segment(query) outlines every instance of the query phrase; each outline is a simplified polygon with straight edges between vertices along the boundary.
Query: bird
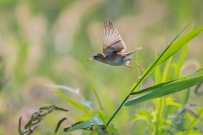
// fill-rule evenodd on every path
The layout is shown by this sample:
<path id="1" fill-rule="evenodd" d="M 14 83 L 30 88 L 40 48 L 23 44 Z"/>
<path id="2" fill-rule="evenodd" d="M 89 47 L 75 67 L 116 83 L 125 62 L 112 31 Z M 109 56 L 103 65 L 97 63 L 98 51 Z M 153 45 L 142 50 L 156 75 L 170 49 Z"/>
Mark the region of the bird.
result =
<path id="1" fill-rule="evenodd" d="M 142 50 L 142 47 L 139 47 L 125 54 L 126 46 L 119 32 L 116 27 L 115 27 L 111 21 L 105 21 L 103 31 L 101 31 L 101 34 L 103 42 L 103 54 L 99 53 L 94 54 L 94 55 L 87 59 L 87 61 L 94 60 L 110 65 L 115 66 L 124 66 L 132 70 L 134 73 L 138 82 L 139 78 L 132 66 L 128 65 L 130 61 L 134 63 L 141 71 L 144 71 L 140 64 L 136 63 L 131 57 L 135 52 Z"/>

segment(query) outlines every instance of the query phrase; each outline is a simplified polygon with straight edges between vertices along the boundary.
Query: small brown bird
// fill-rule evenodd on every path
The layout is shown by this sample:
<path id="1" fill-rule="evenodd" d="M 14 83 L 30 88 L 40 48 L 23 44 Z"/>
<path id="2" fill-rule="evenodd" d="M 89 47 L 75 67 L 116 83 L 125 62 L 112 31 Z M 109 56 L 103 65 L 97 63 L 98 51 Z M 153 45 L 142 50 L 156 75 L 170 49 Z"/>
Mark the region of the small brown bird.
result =
<path id="1" fill-rule="evenodd" d="M 131 59 L 131 55 L 136 52 L 142 49 L 142 47 L 140 47 L 130 52 L 126 53 L 124 52 L 126 48 L 124 41 L 122 40 L 121 36 L 115 26 L 113 26 L 112 22 L 108 21 L 107 20 L 104 24 L 104 28 L 101 34 L 102 35 L 103 43 L 103 51 L 104 55 L 99 53 L 96 54 L 89 58 L 87 61 L 94 60 L 99 61 L 103 63 L 115 66 L 124 66 L 132 70 L 134 73 L 138 81 L 139 77 L 138 76 L 134 70 L 130 65 L 128 65 L 130 61 L 131 61 L 137 65 L 139 69 L 143 71 L 142 67 L 141 66 Z"/>

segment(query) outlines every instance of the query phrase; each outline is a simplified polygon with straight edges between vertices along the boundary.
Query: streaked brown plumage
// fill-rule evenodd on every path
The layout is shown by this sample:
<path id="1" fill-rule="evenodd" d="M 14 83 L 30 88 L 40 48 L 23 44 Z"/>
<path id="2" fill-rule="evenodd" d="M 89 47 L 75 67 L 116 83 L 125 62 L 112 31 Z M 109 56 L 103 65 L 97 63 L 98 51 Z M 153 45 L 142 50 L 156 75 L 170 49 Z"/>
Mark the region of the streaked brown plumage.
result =
<path id="1" fill-rule="evenodd" d="M 91 60 L 96 60 L 101 62 L 107 64 L 115 66 L 124 66 L 131 69 L 134 73 L 138 81 L 138 77 L 139 78 L 133 68 L 129 65 L 128 65 L 131 60 L 134 63 L 143 71 L 142 67 L 134 61 L 131 59 L 131 55 L 136 52 L 142 49 L 142 47 L 140 47 L 130 52 L 126 53 L 125 52 L 126 47 L 124 42 L 121 37 L 119 32 L 118 31 L 115 26 L 113 26 L 112 22 L 108 21 L 107 20 L 104 24 L 104 28 L 101 34 L 102 35 L 103 43 L 103 51 L 104 55 L 99 53 L 96 54 L 89 58 L 88 61 Z"/>

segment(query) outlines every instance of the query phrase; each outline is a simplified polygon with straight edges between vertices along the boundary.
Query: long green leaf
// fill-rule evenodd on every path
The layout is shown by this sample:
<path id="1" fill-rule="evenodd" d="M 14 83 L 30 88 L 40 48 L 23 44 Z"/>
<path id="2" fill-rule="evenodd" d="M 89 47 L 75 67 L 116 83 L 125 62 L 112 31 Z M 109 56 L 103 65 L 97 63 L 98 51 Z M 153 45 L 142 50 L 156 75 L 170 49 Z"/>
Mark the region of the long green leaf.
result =
<path id="1" fill-rule="evenodd" d="M 162 87 L 156 88 L 141 95 L 135 98 L 131 99 L 126 102 L 125 103 L 125 104 L 123 105 L 128 106 L 136 104 L 149 100 L 153 99 L 170 94 L 176 92 L 180 91 L 193 86 L 197 84 L 201 81 L 203 80 L 203 76 L 200 76 L 196 77 L 188 79 L 181 79 L 183 80 L 173 82 L 166 85 Z"/>
<path id="2" fill-rule="evenodd" d="M 99 118 L 99 117 L 95 116 L 94 117 L 90 119 L 75 126 L 74 126 L 68 130 L 68 134 L 69 133 L 75 130 L 86 128 L 93 125 L 95 126 L 96 125 L 104 125 L 103 121 Z"/>
<path id="3" fill-rule="evenodd" d="M 52 91 L 58 95 L 66 100 L 72 105 L 86 114 L 86 115 L 90 116 L 91 115 L 89 110 L 87 110 L 84 106 L 79 104 L 70 98 L 58 91 L 52 90 Z"/>
<path id="4" fill-rule="evenodd" d="M 203 31 L 203 26 L 200 27 L 190 32 L 182 37 L 181 38 L 170 45 L 169 49 L 165 52 L 157 63 L 158 64 L 162 63 L 163 62 L 171 56 L 176 52 L 182 47 L 185 45 L 200 33 Z"/>
<path id="5" fill-rule="evenodd" d="M 173 57 L 170 57 L 166 64 L 166 65 L 163 72 L 162 82 L 165 82 L 167 78 L 168 73 L 170 65 L 171 65 L 171 62 Z"/>
<path id="6" fill-rule="evenodd" d="M 157 83 L 161 83 L 161 80 L 163 75 L 162 74 L 161 67 L 157 67 L 154 72 L 154 81 Z M 158 57 L 158 54 L 156 49 L 155 51 L 155 59 L 159 58 Z"/>
<path id="7" fill-rule="evenodd" d="M 129 93 L 131 94 L 129 95 L 137 95 L 147 92 L 156 88 L 158 88 L 173 82 L 178 81 L 179 81 L 188 77 L 199 72 L 203 70 L 203 68 L 202 68 L 198 70 L 189 74 L 184 77 L 182 77 L 169 81 L 161 83 L 155 85 L 144 89 L 139 91 Z"/>
<path id="8" fill-rule="evenodd" d="M 163 86 L 173 82 L 179 79 L 174 79 L 174 80 L 162 83 L 160 83 L 156 85 L 152 86 L 142 90 L 134 92 L 131 92 L 130 95 L 137 95 L 142 94 L 154 89 L 159 88 Z"/>
<path id="9" fill-rule="evenodd" d="M 200 27 L 190 32 L 182 37 L 176 41 L 171 43 L 161 55 L 153 62 L 148 67 L 144 72 L 141 77 L 139 81 L 133 84 L 133 86 L 131 88 L 131 92 L 133 92 L 135 88 L 137 88 L 140 83 L 141 82 L 154 71 L 154 69 L 165 61 L 175 53 L 182 47 L 185 45 L 199 34 L 203 31 L 203 26 Z"/>
<path id="10" fill-rule="evenodd" d="M 180 70 L 184 62 L 188 48 L 189 44 L 188 42 L 183 48 L 181 53 L 179 61 L 176 68 L 175 69 L 175 77 L 178 77 Z M 194 26 L 194 22 L 193 22 L 191 27 L 190 30 L 191 32 L 193 30 Z"/>
<path id="11" fill-rule="evenodd" d="M 100 108 L 100 110 L 103 110 L 103 107 L 100 99 L 94 87 L 90 81 L 91 80 L 87 79 L 92 90 L 96 98 Z"/>

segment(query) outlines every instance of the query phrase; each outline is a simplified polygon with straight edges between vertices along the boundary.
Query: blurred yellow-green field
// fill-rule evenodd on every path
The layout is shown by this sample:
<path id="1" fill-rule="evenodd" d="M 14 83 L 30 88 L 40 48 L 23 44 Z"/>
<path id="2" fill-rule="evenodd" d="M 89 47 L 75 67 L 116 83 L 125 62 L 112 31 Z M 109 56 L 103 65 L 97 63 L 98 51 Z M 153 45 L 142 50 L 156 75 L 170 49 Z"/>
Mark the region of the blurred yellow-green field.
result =
<path id="1" fill-rule="evenodd" d="M 117 107 L 123 100 L 129 92 L 136 79 L 132 71 L 123 67 L 116 67 L 93 61 L 86 61 L 89 57 L 98 52 L 102 53 L 102 40 L 100 33 L 103 28 L 105 20 L 110 20 L 119 31 L 127 47 L 126 52 L 130 51 L 138 47 L 142 47 L 144 49 L 133 55 L 133 59 L 138 62 L 142 61 L 142 66 L 145 70 L 149 65 L 169 44 L 200 10 L 203 6 L 203 1 L 199 0 L 112 0 L 1 0 L 0 3 L 0 135 L 17 135 L 19 118 L 22 116 L 22 126 L 26 123 L 35 109 L 44 105 L 51 104 L 67 108 L 69 112 L 54 111 L 43 120 L 33 134 L 36 135 L 52 135 L 59 120 L 67 116 L 67 120 L 60 126 L 63 128 L 67 127 L 77 122 L 76 117 L 85 115 L 73 106 L 50 90 L 57 90 L 80 104 L 82 98 L 78 94 L 62 89 L 56 88 L 52 85 L 58 85 L 70 87 L 75 91 L 79 90 L 80 95 L 87 100 L 91 107 L 95 110 L 99 109 L 99 105 L 88 81 L 89 80 L 94 87 L 99 97 L 104 108 L 104 112 L 109 116 L 113 114 Z M 122 135 L 139 135 L 156 134 L 154 133 L 146 132 L 146 123 L 142 121 L 127 121 L 136 113 L 138 109 L 143 109 L 149 111 L 153 109 L 155 101 L 151 100 L 140 104 L 129 107 L 123 107 L 112 121 L 114 125 Z M 187 52 L 183 67 L 181 69 L 181 73 L 190 73 L 195 71 L 202 67 L 203 47 L 203 34 L 200 34 L 189 43 Z M 168 81 L 174 78 L 174 69 L 181 56 L 178 51 L 173 57 L 166 80 Z M 182 34 L 188 33 L 191 30 L 203 25 L 203 12 L 202 10 L 192 23 Z M 148 87 L 157 83 L 156 73 L 150 76 L 141 84 L 140 89 Z M 201 108 L 203 104 L 202 96 L 191 94 L 188 102 L 197 104 L 197 106 Z M 182 102 L 185 91 L 181 91 L 173 95 L 174 100 L 178 103 Z M 90 134 L 89 131 L 78 130 L 73 132 L 74 135 Z M 203 124 L 201 120 L 195 125 L 201 132 L 203 129 Z M 138 74 L 142 74 L 135 65 L 131 64 Z M 160 70 L 163 71 L 164 67 L 160 65 Z M 190 89 L 192 94 L 194 89 Z"/>

